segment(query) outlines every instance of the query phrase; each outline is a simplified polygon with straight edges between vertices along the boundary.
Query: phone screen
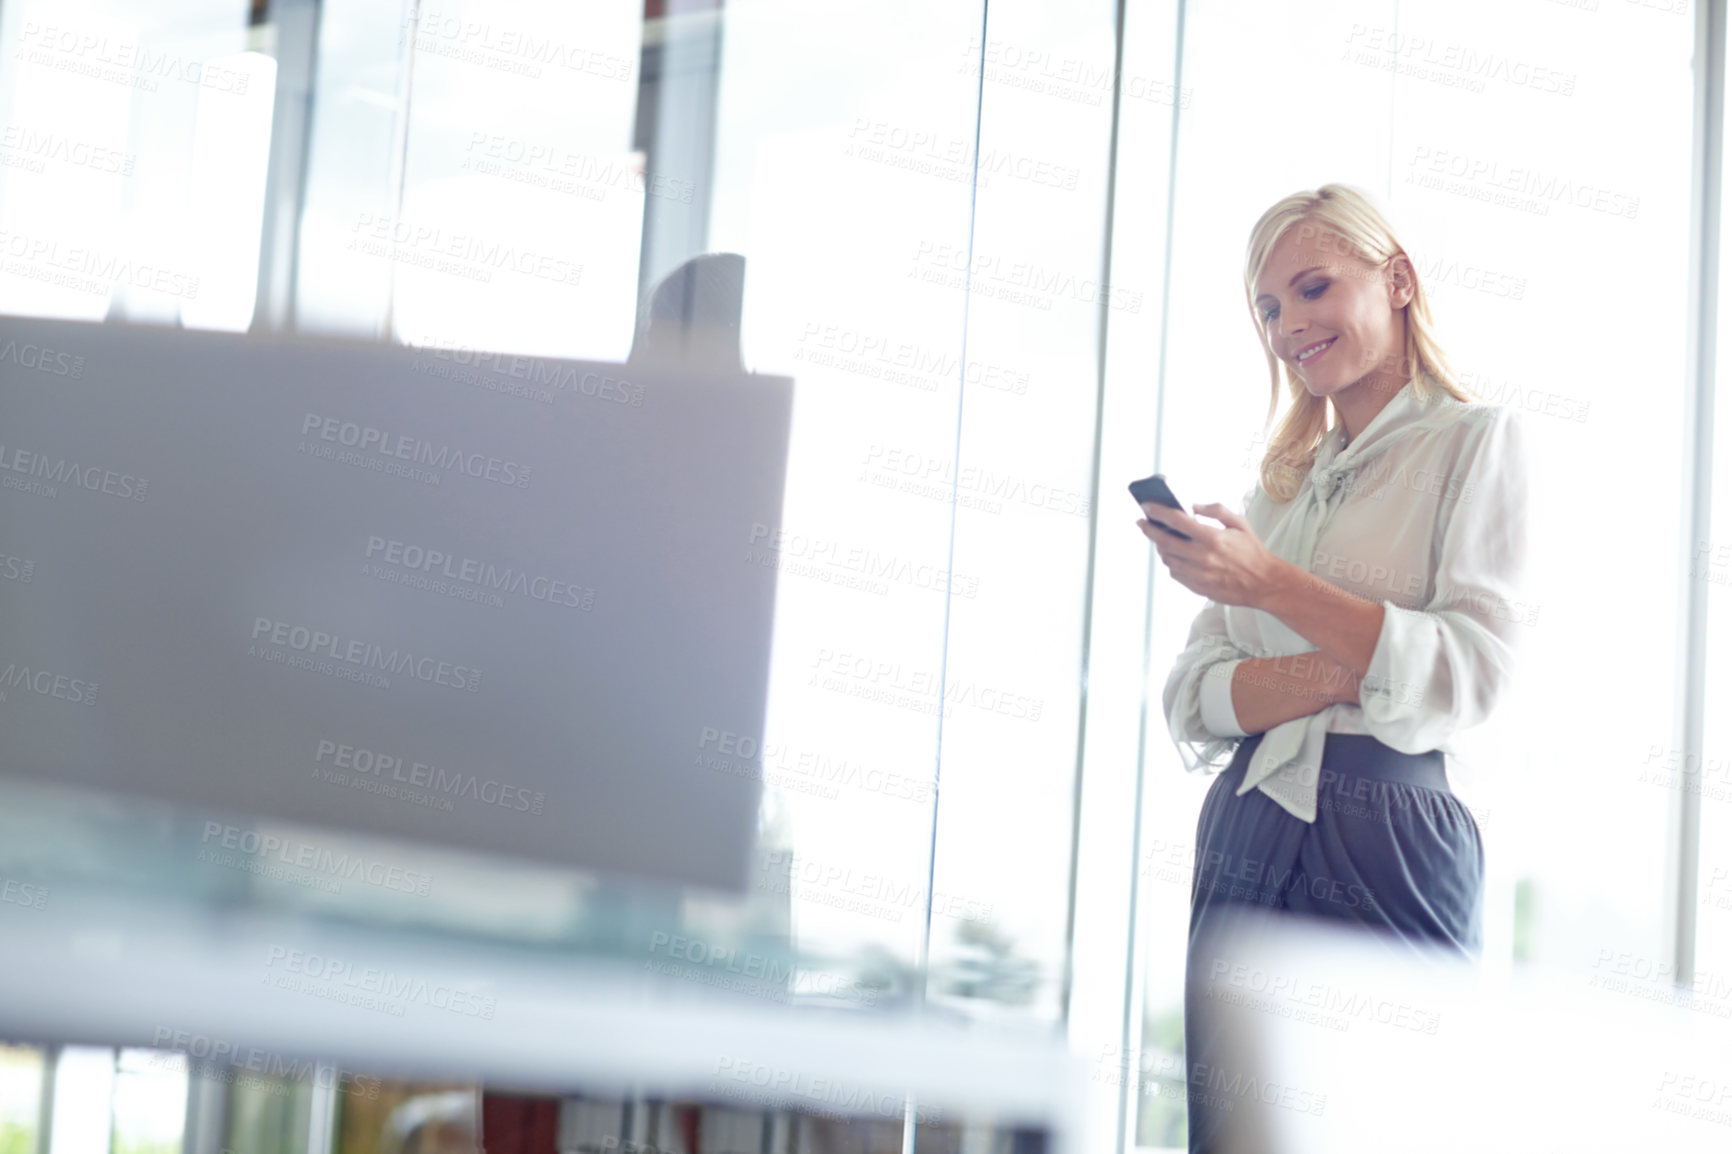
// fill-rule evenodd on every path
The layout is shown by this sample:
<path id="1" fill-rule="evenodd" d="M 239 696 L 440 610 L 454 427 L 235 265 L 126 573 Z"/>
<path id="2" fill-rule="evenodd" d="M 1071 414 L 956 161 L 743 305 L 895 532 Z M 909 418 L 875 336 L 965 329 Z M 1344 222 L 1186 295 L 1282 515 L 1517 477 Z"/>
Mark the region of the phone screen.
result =
<path id="1" fill-rule="evenodd" d="M 1183 510 L 1183 506 L 1167 484 L 1163 475 L 1155 474 L 1134 482 L 1129 486 L 1131 494 L 1138 504 L 1153 503 L 1164 505 L 1170 508 Z M 1158 522 L 1150 521 L 1158 530 L 1184 540 L 1192 540 L 1189 535 L 1162 525 Z"/>

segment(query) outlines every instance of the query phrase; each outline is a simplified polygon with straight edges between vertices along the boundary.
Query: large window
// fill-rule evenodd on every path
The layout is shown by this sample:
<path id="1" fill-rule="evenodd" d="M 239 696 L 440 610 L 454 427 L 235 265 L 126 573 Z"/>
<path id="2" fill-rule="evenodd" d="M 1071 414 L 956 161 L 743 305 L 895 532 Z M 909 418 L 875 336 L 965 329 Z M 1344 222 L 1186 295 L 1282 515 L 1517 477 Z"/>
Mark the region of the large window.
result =
<path id="1" fill-rule="evenodd" d="M 1629 5 L 1404 3 L 1187 5 L 1182 84 L 1194 94 L 1180 115 L 1159 463 L 1192 500 L 1240 505 L 1260 462 L 1268 375 L 1243 303 L 1241 263 L 1251 224 L 1279 196 L 1339 179 L 1384 196 L 1411 245 L 1455 368 L 1481 398 L 1522 409 L 1533 452 L 1532 607 L 1519 687 L 1492 722 L 1464 741 L 1456 787 L 1474 810 L 1488 848 L 1487 967 L 1550 966 L 1578 984 L 1604 975 L 1610 960 L 1637 958 L 1653 987 L 1675 972 L 1666 907 L 1672 779 L 1659 772 L 1672 732 L 1680 538 L 1687 488 L 1675 465 L 1685 430 L 1692 24 L 1677 13 Z M 1154 705 L 1151 710 L 1141 867 L 1147 931 L 1140 1143 L 1181 1145 L 1184 1109 L 1179 996 L 1195 817 L 1206 782 L 1185 778 Z M 1155 579 L 1151 696 L 1202 602 L 1162 574 Z M 1164 147 L 1163 125 L 1134 138 L 1127 123 L 1119 153 Z M 1648 479 L 1636 488 L 1598 485 L 1612 460 Z M 1654 546 L 1620 548 L 1610 526 L 1642 523 Z M 1715 881 L 1705 847 L 1703 885 Z M 1704 823 L 1704 847 L 1721 843 Z"/>

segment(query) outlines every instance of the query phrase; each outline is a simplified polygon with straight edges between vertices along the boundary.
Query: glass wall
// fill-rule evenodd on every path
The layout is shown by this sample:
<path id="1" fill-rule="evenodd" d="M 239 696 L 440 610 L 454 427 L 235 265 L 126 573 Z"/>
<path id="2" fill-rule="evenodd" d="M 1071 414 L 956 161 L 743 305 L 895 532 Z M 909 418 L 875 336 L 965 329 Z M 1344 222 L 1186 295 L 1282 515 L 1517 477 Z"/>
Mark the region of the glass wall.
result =
<path id="1" fill-rule="evenodd" d="M 775 569 L 778 581 L 769 708 L 762 732 L 721 735 L 690 768 L 763 795 L 757 865 L 746 897 L 656 887 L 262 820 L 8 785 L 6 876 L 25 878 L 70 918 L 110 897 L 278 913 L 610 955 L 699 986 L 857 1011 L 942 1002 L 946 1012 L 1054 1026 L 1065 1014 L 1085 598 L 1093 523 L 1101 332 L 1107 310 L 1149 325 L 1148 283 L 1103 283 L 1115 41 L 1113 6 L 856 4 L 817 10 L 774 0 L 564 5 L 351 0 L 273 3 L 79 3 L 0 6 L 0 88 L 11 160 L 0 172 L 0 225 L 11 239 L 2 306 L 17 313 L 404 343 L 527 418 L 546 398 L 497 376 L 501 354 L 661 364 L 650 318 L 700 296 L 728 340 L 701 352 L 702 367 L 792 376 L 797 388 L 784 508 L 738 540 L 739 564 Z M 429 884 L 393 889 L 250 861 L 233 847 L 295 835 L 341 855 L 374 856 Z M 733 950 L 768 960 L 769 979 L 728 972 Z M 695 965 L 672 942 L 702 943 Z"/>
<path id="2" fill-rule="evenodd" d="M 1182 83 L 1195 94 L 1180 116 L 1170 314 L 1159 461 L 1188 499 L 1242 506 L 1262 456 L 1268 375 L 1241 288 L 1244 245 L 1257 216 L 1280 196 L 1335 179 L 1386 198 L 1432 301 L 1445 348 L 1463 383 L 1485 400 L 1521 409 L 1532 455 L 1531 604 L 1522 606 L 1521 679 L 1490 723 L 1464 737 L 1452 780 L 1478 821 L 1487 851 L 1486 968 L 1548 967 L 1577 985 L 1641 970 L 1640 996 L 1667 995 L 1674 966 L 1666 901 L 1673 798 L 1654 756 L 1672 744 L 1677 622 L 1687 481 L 1676 467 L 1685 433 L 1693 25 L 1685 13 L 1629 4 L 1406 3 L 1187 5 Z M 1142 855 L 1147 932 L 1140 1144 L 1182 1146 L 1184 1102 L 1180 992 L 1194 822 L 1207 781 L 1187 778 L 1165 732 L 1151 732 Z M 1201 602 L 1162 573 L 1154 579 L 1153 697 Z M 1655 546 L 1620 547 L 1613 525 L 1638 525 Z M 1613 460 L 1642 485 L 1598 485 Z M 1139 143 L 1121 134 L 1121 154 Z"/>

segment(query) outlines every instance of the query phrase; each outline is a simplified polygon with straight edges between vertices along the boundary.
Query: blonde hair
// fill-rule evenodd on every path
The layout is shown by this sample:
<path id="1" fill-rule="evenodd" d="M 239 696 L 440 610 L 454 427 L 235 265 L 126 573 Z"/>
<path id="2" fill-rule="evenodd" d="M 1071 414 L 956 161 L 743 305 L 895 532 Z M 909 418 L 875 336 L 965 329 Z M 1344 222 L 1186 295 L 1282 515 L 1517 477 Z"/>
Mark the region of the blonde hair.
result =
<path id="1" fill-rule="evenodd" d="M 1386 216 L 1365 192 L 1348 185 L 1330 182 L 1313 192 L 1292 193 L 1268 209 L 1253 228 L 1247 248 L 1244 277 L 1247 303 L 1270 369 L 1271 397 L 1265 427 L 1275 416 L 1284 377 L 1290 404 L 1270 439 L 1260 469 L 1261 484 L 1272 499 L 1283 504 L 1293 498 L 1309 473 L 1324 437 L 1330 432 L 1328 399 L 1311 395 L 1300 378 L 1277 358 L 1268 342 L 1255 303 L 1255 285 L 1273 249 L 1292 227 L 1304 223 L 1320 235 L 1340 239 L 1332 251 L 1352 256 L 1375 269 L 1386 268 L 1395 257 L 1408 255 Z M 1432 384 L 1460 402 L 1478 399 L 1456 379 L 1439 344 L 1427 297 L 1409 256 L 1413 296 L 1404 309 L 1407 322 L 1402 367 L 1411 374 L 1415 394 L 1422 402 L 1431 398 Z"/>

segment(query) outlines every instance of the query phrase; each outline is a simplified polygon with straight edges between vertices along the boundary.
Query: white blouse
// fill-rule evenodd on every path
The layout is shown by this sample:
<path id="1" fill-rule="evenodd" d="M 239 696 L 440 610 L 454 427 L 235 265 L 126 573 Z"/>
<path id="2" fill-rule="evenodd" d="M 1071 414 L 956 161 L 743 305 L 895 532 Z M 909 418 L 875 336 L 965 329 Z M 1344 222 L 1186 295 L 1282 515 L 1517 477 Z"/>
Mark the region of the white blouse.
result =
<path id="1" fill-rule="evenodd" d="M 1271 727 L 1254 756 L 1238 794 L 1259 788 L 1295 817 L 1314 822 L 1324 739 L 1329 732 L 1370 734 L 1403 753 L 1443 750 L 1448 765 L 1451 734 L 1486 720 L 1512 677 L 1514 647 L 1524 628 L 1537 623 L 1537 605 L 1519 600 L 1526 562 L 1527 453 L 1518 411 L 1498 405 L 1459 402 L 1433 385 L 1428 402 L 1420 403 L 1410 381 L 1345 449 L 1341 426 L 1325 436 L 1308 477 L 1293 500 L 1277 505 L 1259 485 L 1246 496 L 1244 515 L 1267 549 L 1320 577 L 1385 606 L 1385 616 L 1357 704 L 1330 704 L 1318 712 Z M 1210 601 L 1197 617 L 1167 680 L 1163 697 L 1169 728 L 1189 772 L 1224 769 L 1244 732 L 1236 720 L 1229 685 L 1241 659 L 1313 653 L 1317 647 L 1265 612 Z"/>

